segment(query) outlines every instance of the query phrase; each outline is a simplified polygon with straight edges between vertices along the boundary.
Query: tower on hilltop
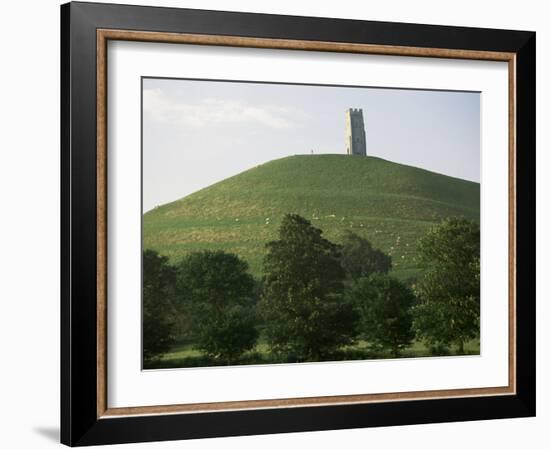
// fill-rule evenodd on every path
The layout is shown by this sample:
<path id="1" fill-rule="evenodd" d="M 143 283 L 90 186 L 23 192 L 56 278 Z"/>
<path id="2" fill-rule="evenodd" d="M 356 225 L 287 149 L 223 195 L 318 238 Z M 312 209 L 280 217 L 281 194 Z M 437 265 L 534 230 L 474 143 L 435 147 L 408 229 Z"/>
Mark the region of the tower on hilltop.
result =
<path id="1" fill-rule="evenodd" d="M 345 139 L 346 145 L 346 149 L 348 156 L 349 154 L 367 156 L 366 147 L 366 140 L 364 122 L 362 109 L 349 108 L 346 112 L 346 135 Z"/>

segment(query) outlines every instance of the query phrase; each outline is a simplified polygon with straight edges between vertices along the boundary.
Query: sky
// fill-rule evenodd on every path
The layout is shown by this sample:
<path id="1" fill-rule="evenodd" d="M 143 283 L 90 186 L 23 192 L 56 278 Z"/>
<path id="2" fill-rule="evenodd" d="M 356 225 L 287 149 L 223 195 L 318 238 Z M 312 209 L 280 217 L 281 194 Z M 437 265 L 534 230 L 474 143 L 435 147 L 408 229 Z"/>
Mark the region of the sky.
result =
<path id="1" fill-rule="evenodd" d="M 143 78 L 143 211 L 179 199 L 214 183 L 271 160 L 298 154 L 345 154 L 345 111 L 350 108 L 362 108 L 364 116 L 368 156 L 373 156 L 459 178 L 479 182 L 480 176 L 480 94 L 476 92 L 457 92 L 358 87 L 303 85 L 223 81 Z"/>

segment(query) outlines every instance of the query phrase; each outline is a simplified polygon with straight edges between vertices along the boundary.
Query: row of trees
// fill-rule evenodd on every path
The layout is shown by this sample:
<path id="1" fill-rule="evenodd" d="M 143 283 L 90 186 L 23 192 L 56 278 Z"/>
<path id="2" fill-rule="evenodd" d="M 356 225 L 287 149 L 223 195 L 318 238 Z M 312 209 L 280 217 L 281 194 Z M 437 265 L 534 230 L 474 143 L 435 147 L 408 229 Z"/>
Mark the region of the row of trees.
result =
<path id="1" fill-rule="evenodd" d="M 479 224 L 462 219 L 449 219 L 428 233 L 419 243 L 419 251 L 426 270 L 414 289 L 390 276 L 391 258 L 373 247 L 367 240 L 351 233 L 346 235 L 342 244 L 338 245 L 324 238 L 322 232 L 301 216 L 290 214 L 285 216 L 279 229 L 279 239 L 267 244 L 263 279 L 258 282 L 248 273 L 248 265 L 236 255 L 220 251 L 203 251 L 189 254 L 176 266 L 170 265 L 169 260 L 148 249 L 144 253 L 144 288 L 143 292 L 144 322 L 144 360 L 150 361 L 170 348 L 177 330 L 191 336 L 197 348 L 209 357 L 230 363 L 255 346 L 261 329 L 273 358 L 285 361 L 316 361 L 328 359 L 342 348 L 353 344 L 359 339 L 368 341 L 371 348 L 381 351 L 390 351 L 395 357 L 417 337 L 439 352 L 453 344 L 463 353 L 464 343 L 479 334 Z"/>

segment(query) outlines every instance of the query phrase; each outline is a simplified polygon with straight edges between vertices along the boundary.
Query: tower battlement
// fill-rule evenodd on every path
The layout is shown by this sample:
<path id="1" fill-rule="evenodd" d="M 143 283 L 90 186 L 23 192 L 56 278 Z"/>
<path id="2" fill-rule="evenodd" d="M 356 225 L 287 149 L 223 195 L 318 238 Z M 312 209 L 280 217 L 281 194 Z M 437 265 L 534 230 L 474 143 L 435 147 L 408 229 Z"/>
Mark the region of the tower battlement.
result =
<path id="1" fill-rule="evenodd" d="M 365 156 L 367 155 L 366 148 L 366 139 L 363 112 L 361 108 L 351 108 L 346 111 L 346 128 L 345 141 L 347 154 L 352 154 Z"/>

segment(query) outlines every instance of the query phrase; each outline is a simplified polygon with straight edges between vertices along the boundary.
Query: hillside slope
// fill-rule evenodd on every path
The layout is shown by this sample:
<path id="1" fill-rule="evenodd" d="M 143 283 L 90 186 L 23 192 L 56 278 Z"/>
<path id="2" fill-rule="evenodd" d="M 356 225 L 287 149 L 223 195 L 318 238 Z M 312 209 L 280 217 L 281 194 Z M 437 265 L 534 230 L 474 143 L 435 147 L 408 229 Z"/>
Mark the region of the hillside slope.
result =
<path id="1" fill-rule="evenodd" d="M 454 178 L 372 157 L 340 155 L 301 155 L 274 160 L 217 183 L 174 202 L 158 207 L 144 215 L 143 222 L 144 247 L 154 249 L 176 261 L 189 251 L 218 248 L 237 253 L 248 261 L 255 276 L 260 276 L 265 243 L 276 238 L 278 226 L 283 215 L 288 212 L 297 213 L 309 219 L 313 225 L 324 230 L 324 236 L 338 243 L 344 231 L 348 229 L 368 238 L 375 246 L 392 255 L 394 263 L 394 273 L 401 278 L 414 274 L 418 268 L 416 258 L 416 242 L 432 225 L 449 216 L 461 216 L 479 220 L 479 184 Z"/>

